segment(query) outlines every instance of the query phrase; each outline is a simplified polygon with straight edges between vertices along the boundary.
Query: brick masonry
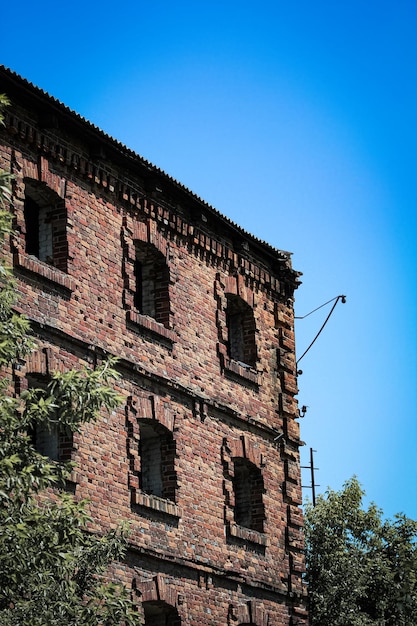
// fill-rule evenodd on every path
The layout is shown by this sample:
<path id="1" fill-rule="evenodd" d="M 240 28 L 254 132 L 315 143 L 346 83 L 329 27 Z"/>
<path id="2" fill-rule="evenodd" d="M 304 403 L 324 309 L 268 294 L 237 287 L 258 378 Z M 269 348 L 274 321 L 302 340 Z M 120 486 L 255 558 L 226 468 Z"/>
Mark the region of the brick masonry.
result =
<path id="1" fill-rule="evenodd" d="M 14 174 L 13 203 L 16 232 L 10 243 L 10 257 L 18 280 L 19 308 L 30 317 L 40 347 L 16 371 L 17 389 L 24 378 L 87 364 L 93 367 L 109 354 L 118 356 L 121 377 L 116 386 L 125 400 L 117 411 L 101 417 L 74 436 L 72 458 L 78 463 L 72 479 L 76 497 L 89 498 L 94 530 L 104 531 L 127 519 L 131 525 L 130 547 L 125 563 L 114 564 L 111 575 L 129 585 L 146 624 L 226 625 L 286 626 L 307 623 L 305 592 L 302 582 L 303 556 L 298 414 L 293 314 L 293 296 L 300 275 L 291 268 L 290 256 L 252 237 L 174 180 L 24 80 L 0 66 L 0 88 L 12 101 L 0 134 L 0 167 Z M 27 194 L 49 193 L 51 227 L 59 209 L 59 261 L 41 259 L 27 250 Z M 237 359 L 229 343 L 228 303 L 238 298 L 245 316 L 244 335 L 250 334 L 248 363 Z M 258 521 L 248 527 L 235 522 L 235 494 L 244 508 L 246 500 L 233 482 L 247 474 L 246 466 L 253 469 Z M 160 291 L 155 287 L 155 308 L 139 308 L 137 260 L 146 260 L 149 274 L 149 249 L 164 266 L 146 280 L 150 290 L 163 274 Z M 146 477 L 162 454 L 161 474 L 157 479 Z M 161 448 L 153 438 L 161 435 Z"/>

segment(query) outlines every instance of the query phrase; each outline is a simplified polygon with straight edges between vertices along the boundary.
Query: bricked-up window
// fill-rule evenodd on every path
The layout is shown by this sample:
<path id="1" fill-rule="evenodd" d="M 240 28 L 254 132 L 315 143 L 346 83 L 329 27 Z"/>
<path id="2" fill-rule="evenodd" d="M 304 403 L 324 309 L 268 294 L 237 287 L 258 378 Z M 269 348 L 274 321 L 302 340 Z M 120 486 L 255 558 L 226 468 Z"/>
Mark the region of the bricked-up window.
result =
<path id="1" fill-rule="evenodd" d="M 255 368 L 257 355 L 256 348 L 255 333 L 256 329 L 254 317 L 252 309 L 243 299 L 236 295 L 227 294 L 227 308 L 226 319 L 228 330 L 228 349 L 230 358 Z"/>
<path id="2" fill-rule="evenodd" d="M 145 622 L 145 626 L 181 626 L 181 620 L 175 607 L 169 605 L 162 601 L 148 601 L 143 603 Z"/>
<path id="3" fill-rule="evenodd" d="M 241 526 L 260 532 L 264 532 L 264 525 L 265 515 L 263 501 L 264 485 L 261 471 L 252 463 L 246 459 L 237 457 L 234 461 L 234 473 L 233 484 L 235 505 L 234 506 L 234 518 L 236 523 Z"/>
<path id="4" fill-rule="evenodd" d="M 59 428 L 57 424 L 52 420 L 50 424 L 33 424 L 28 433 L 37 452 L 53 460 L 62 462 L 70 460 L 73 446 L 73 437 L 71 432 L 67 432 Z M 27 385 L 28 389 L 45 389 L 50 380 L 49 376 L 29 374 L 27 377 Z"/>
<path id="5" fill-rule="evenodd" d="M 66 232 L 67 222 L 67 215 L 64 201 L 51 189 L 44 183 L 30 179 L 25 179 L 25 196 L 24 207 L 25 233 L 25 250 L 27 254 L 35 256 L 41 261 L 45 262 L 65 272 L 67 271 L 68 249 Z"/>
<path id="6" fill-rule="evenodd" d="M 170 311 L 169 294 L 169 270 L 164 256 L 153 245 L 142 242 L 136 242 L 136 256 L 134 264 L 135 285 L 134 300 L 134 306 L 141 314 L 149 316 L 153 318 L 167 328 L 169 327 L 169 315 Z"/>
<path id="7" fill-rule="evenodd" d="M 139 449 L 141 464 L 141 489 L 146 493 L 170 500 L 175 502 L 176 482 L 176 475 L 174 465 L 176 448 L 174 439 L 171 432 L 163 426 L 159 424 L 151 424 L 143 420 L 140 424 L 140 444 Z"/>

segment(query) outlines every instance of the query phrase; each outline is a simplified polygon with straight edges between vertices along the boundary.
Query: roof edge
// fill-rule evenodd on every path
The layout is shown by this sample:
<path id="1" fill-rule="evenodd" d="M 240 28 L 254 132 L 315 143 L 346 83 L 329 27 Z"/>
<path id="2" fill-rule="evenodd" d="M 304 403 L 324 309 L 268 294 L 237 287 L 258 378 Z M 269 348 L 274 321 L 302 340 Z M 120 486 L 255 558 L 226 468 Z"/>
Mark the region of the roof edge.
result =
<path id="1" fill-rule="evenodd" d="M 80 124 L 82 128 L 109 144 L 124 157 L 134 162 L 138 162 L 157 176 L 162 178 L 210 212 L 218 219 L 225 222 L 230 228 L 251 241 L 274 257 L 278 257 L 282 261 L 286 261 L 290 266 L 292 253 L 276 248 L 247 231 L 222 213 L 188 188 L 161 169 L 116 139 L 106 133 L 101 129 L 54 97 L 4 65 L 0 64 L 0 77 L 12 83 L 16 88 L 27 91 L 33 96 L 55 108 L 62 114 L 69 116 L 73 122 Z M 301 275 L 298 271 L 293 273 Z"/>

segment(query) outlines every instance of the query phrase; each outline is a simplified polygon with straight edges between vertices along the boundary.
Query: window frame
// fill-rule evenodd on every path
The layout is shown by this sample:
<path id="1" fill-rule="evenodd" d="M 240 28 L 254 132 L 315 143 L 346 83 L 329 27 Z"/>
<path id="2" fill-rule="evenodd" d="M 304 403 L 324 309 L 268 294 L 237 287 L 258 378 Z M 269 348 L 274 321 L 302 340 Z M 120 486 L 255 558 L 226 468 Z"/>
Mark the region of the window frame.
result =
<path id="1" fill-rule="evenodd" d="M 217 351 L 221 369 L 229 378 L 243 384 L 259 388 L 261 372 L 257 369 L 258 358 L 256 318 L 255 314 L 256 306 L 254 293 L 250 287 L 246 285 L 244 277 L 239 274 L 224 277 L 218 272 L 214 286 L 214 294 L 217 305 L 216 320 L 218 335 Z M 228 316 L 228 309 L 230 315 L 230 308 L 229 304 L 231 301 L 242 302 L 242 306 L 248 315 L 249 309 L 253 336 L 253 357 L 248 364 L 236 358 L 230 348 L 230 332 Z"/>
<path id="2" fill-rule="evenodd" d="M 140 329 L 144 334 L 158 339 L 169 348 L 176 341 L 177 336 L 173 328 L 172 295 L 172 278 L 170 265 L 168 261 L 169 249 L 167 241 L 163 235 L 157 231 L 155 222 L 150 219 L 143 221 L 136 218 L 131 220 L 129 229 L 126 223 L 122 232 L 123 252 L 123 260 L 122 273 L 124 278 L 123 305 L 126 312 L 126 320 L 128 328 L 136 332 Z M 143 282 L 138 275 L 138 262 L 143 265 L 143 261 L 147 256 L 156 259 L 157 270 L 163 274 L 163 298 L 158 292 L 158 282 L 151 287 L 149 282 L 147 287 L 154 292 L 154 311 L 144 304 Z M 137 293 L 140 286 L 141 294 Z"/>
<path id="3" fill-rule="evenodd" d="M 177 519 L 182 516 L 182 508 L 177 504 L 178 490 L 178 475 L 175 428 L 175 416 L 169 403 L 165 403 L 161 398 L 153 395 L 129 396 L 126 406 L 127 452 L 129 463 L 128 480 L 131 508 L 135 510 L 143 508 L 151 509 L 157 514 L 163 514 Z M 172 449 L 171 468 L 171 477 L 174 483 L 170 486 L 171 494 L 168 488 L 162 496 L 152 493 L 146 493 L 146 484 L 144 491 L 143 487 L 141 455 L 141 427 L 144 423 L 171 438 Z"/>
<path id="4" fill-rule="evenodd" d="M 74 449 L 74 440 L 73 433 L 60 428 L 58 423 L 51 422 L 51 424 L 41 423 L 34 424 L 29 428 L 28 433 L 32 441 L 32 444 L 37 452 L 55 462 L 62 463 L 72 460 Z M 38 389 L 45 393 L 51 380 L 50 375 L 37 372 L 27 371 L 24 380 L 24 384 L 21 380 L 20 387 L 21 391 L 26 391 Z M 51 450 L 54 450 L 52 455 Z"/>
<path id="5" fill-rule="evenodd" d="M 44 180 L 44 176 L 33 178 L 34 171 L 26 171 L 30 169 L 27 165 L 23 169 L 23 176 L 18 178 L 14 193 L 13 201 L 16 223 L 16 234 L 12 239 L 13 262 L 15 267 L 23 273 L 31 273 L 48 282 L 72 292 L 76 285 L 76 280 L 68 274 L 70 257 L 68 236 L 69 228 L 68 208 L 65 200 L 66 194 L 65 180 L 51 174 L 48 178 L 50 184 Z M 29 251 L 27 245 L 28 216 L 24 214 L 27 209 L 27 198 L 31 198 L 34 205 L 40 207 L 35 198 L 37 194 L 43 198 L 44 207 L 51 205 L 57 219 L 52 219 L 49 228 L 52 257 L 43 259 L 43 253 L 39 255 L 39 243 L 29 242 Z"/>
<path id="6" fill-rule="evenodd" d="M 222 457 L 224 481 L 223 486 L 225 497 L 225 510 L 224 508 L 226 535 L 229 543 L 242 543 L 255 545 L 260 553 L 264 553 L 265 549 L 271 544 L 266 532 L 268 520 L 264 496 L 266 492 L 263 469 L 265 463 L 265 459 L 257 444 L 253 443 L 249 437 L 243 435 L 238 438 L 224 438 L 222 448 Z M 261 488 L 262 530 L 246 527 L 236 521 L 235 510 L 236 491 L 235 486 L 235 479 L 236 463 L 248 464 L 253 467 L 262 481 Z"/>

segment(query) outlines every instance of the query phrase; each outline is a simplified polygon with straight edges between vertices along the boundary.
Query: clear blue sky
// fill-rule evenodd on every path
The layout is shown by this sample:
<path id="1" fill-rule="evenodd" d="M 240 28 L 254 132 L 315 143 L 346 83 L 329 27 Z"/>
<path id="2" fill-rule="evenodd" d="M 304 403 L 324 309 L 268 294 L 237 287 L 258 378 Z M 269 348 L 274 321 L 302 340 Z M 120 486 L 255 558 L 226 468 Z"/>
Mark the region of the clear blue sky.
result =
<path id="1" fill-rule="evenodd" d="M 303 283 L 296 295 L 296 314 L 301 316 L 339 294 L 347 294 L 347 304 L 339 303 L 320 338 L 301 363 L 299 401 L 309 407 L 302 426 L 302 463 L 308 464 L 310 447 L 315 448 L 319 492 L 328 486 L 337 489 L 355 473 L 369 495 L 389 517 L 400 510 L 417 520 L 417 445 L 416 348 L 417 292 L 416 286 L 417 122 L 417 4 L 415 0 L 334 2 L 330 1 L 190 1 L 50 2 L 20 4 L 8 3 L 1 9 L 0 61 L 46 91 L 168 173 L 247 230 L 276 247 L 293 252 L 293 267 L 303 272 Z M 308 346 L 330 310 L 330 305 L 296 324 L 298 355 Z"/>

